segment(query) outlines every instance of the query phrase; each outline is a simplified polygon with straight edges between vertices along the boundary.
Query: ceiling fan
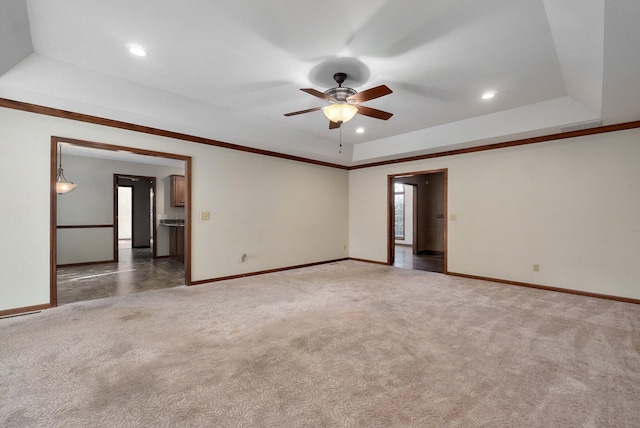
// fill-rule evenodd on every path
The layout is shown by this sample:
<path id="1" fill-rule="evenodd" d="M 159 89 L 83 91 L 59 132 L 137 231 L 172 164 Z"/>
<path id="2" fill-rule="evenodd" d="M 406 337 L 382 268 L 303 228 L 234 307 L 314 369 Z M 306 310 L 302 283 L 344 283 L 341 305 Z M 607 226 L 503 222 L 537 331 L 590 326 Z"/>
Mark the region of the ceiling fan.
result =
<path id="1" fill-rule="evenodd" d="M 338 72 L 333 75 L 334 79 L 339 86 L 327 90 L 323 92 L 310 88 L 301 88 L 301 90 L 309 94 L 329 102 L 329 106 L 319 107 L 283 114 L 287 117 L 322 110 L 326 117 L 330 120 L 329 129 L 334 129 L 339 128 L 341 124 L 350 120 L 357 114 L 359 114 L 383 120 L 387 120 L 394 114 L 361 105 L 359 103 L 381 97 L 393 93 L 386 85 L 382 85 L 359 92 L 351 88 L 341 86 L 347 78 L 347 73 Z"/>

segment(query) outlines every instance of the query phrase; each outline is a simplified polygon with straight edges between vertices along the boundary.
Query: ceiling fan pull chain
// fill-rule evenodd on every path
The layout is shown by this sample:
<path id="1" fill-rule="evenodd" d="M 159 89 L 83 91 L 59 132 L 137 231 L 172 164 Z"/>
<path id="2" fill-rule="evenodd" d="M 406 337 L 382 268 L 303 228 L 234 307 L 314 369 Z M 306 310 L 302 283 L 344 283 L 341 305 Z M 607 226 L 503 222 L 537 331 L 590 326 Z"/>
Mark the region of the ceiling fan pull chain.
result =
<path id="1" fill-rule="evenodd" d="M 341 155 L 342 151 L 342 126 L 340 126 L 339 129 L 339 152 Z"/>

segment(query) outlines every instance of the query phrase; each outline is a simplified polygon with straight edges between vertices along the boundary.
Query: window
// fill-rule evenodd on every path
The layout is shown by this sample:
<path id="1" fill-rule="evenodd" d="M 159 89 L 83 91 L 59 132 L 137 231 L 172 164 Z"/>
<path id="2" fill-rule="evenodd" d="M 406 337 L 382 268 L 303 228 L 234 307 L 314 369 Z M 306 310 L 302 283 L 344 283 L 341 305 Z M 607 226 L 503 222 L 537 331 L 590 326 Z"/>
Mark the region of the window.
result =
<path id="1" fill-rule="evenodd" d="M 395 218 L 394 225 L 395 235 L 395 239 L 401 240 L 405 239 L 405 195 L 404 184 L 395 182 L 394 185 L 394 198 Z"/>

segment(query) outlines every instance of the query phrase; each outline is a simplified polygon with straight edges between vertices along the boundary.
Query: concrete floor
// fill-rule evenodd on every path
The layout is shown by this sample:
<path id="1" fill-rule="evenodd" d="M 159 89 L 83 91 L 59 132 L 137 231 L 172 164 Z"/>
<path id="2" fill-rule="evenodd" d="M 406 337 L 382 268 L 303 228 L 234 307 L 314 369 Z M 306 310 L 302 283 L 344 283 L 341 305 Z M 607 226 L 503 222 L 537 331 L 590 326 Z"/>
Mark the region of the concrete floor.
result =
<path id="1" fill-rule="evenodd" d="M 136 249 L 127 248 L 119 250 L 119 263 L 113 263 L 66 267 L 59 267 L 57 271 L 57 297 L 58 305 L 113 296 L 124 295 L 165 288 L 173 287 L 185 284 L 184 264 L 169 258 L 153 259 L 151 249 Z"/>

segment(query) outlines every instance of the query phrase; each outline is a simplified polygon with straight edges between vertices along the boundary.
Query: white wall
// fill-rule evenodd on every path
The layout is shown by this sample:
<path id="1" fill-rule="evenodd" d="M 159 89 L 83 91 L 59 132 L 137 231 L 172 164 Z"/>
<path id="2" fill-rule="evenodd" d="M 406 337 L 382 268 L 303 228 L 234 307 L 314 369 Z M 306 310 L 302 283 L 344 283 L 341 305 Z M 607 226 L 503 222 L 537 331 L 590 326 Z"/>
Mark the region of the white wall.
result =
<path id="1" fill-rule="evenodd" d="M 76 263 L 84 263 L 105 261 L 109 261 L 113 260 L 114 246 L 113 237 L 113 228 L 87 228 L 85 229 L 59 229 L 57 232 L 57 264 L 62 265 Z"/>
<path id="2" fill-rule="evenodd" d="M 247 153 L 14 110 L 0 108 L 0 167 L 5 177 L 14 177 L 17 185 L 8 187 L 0 193 L 2 228 L 0 243 L 0 311 L 49 303 L 49 212 L 50 140 L 52 135 L 189 156 L 193 157 L 192 280 L 196 281 L 347 257 L 348 231 L 348 175 L 347 171 Z M 65 172 L 68 178 L 82 185 L 65 161 Z M 211 211 L 211 221 L 199 220 L 201 211 Z M 240 257 L 245 252 L 248 256 L 247 261 L 241 264 Z"/>
<path id="3" fill-rule="evenodd" d="M 640 129 L 630 130 L 503 149 L 356 170 L 350 171 L 350 257 L 386 262 L 387 246 L 387 175 L 448 168 L 448 270 L 452 272 L 640 299 Z M 533 263 L 540 264 L 540 272 L 533 272 Z M 449 220 L 452 214 L 456 215 L 457 221 Z"/>
<path id="4" fill-rule="evenodd" d="M 0 234 L 0 310 L 47 304 L 49 299 L 49 211 L 50 139 L 52 135 L 184 155 L 193 157 L 192 277 L 193 281 L 347 257 L 344 245 L 349 244 L 348 256 L 385 262 L 387 243 L 387 175 L 448 168 L 448 214 L 456 214 L 457 221 L 449 221 L 448 271 L 640 299 L 640 130 L 630 130 L 505 149 L 346 171 L 295 162 L 35 114 L 0 108 L 0 168 L 5 176 L 15 178 L 15 186 L 5 186 L 0 194 L 2 227 Z M 65 160 L 65 171 L 70 179 L 80 183 Z M 211 211 L 211 221 L 199 221 L 201 211 Z M 541 265 L 538 273 L 532 271 L 533 262 Z M 246 263 L 239 262 L 242 253 L 249 255 Z"/>
<path id="5" fill-rule="evenodd" d="M 157 214 L 165 214 L 170 218 L 184 218 L 185 208 L 170 207 L 170 184 L 167 177 L 172 174 L 184 175 L 184 168 L 178 168 L 130 162 L 66 155 L 63 148 L 63 167 L 66 178 L 79 186 L 74 191 L 57 196 L 57 217 L 58 225 L 100 225 L 113 224 L 113 174 L 134 175 L 156 177 L 156 198 Z M 58 229 L 57 264 L 113 260 L 113 228 L 103 228 L 101 229 Z M 157 226 L 157 256 L 169 255 L 169 234 L 167 228 Z"/>

